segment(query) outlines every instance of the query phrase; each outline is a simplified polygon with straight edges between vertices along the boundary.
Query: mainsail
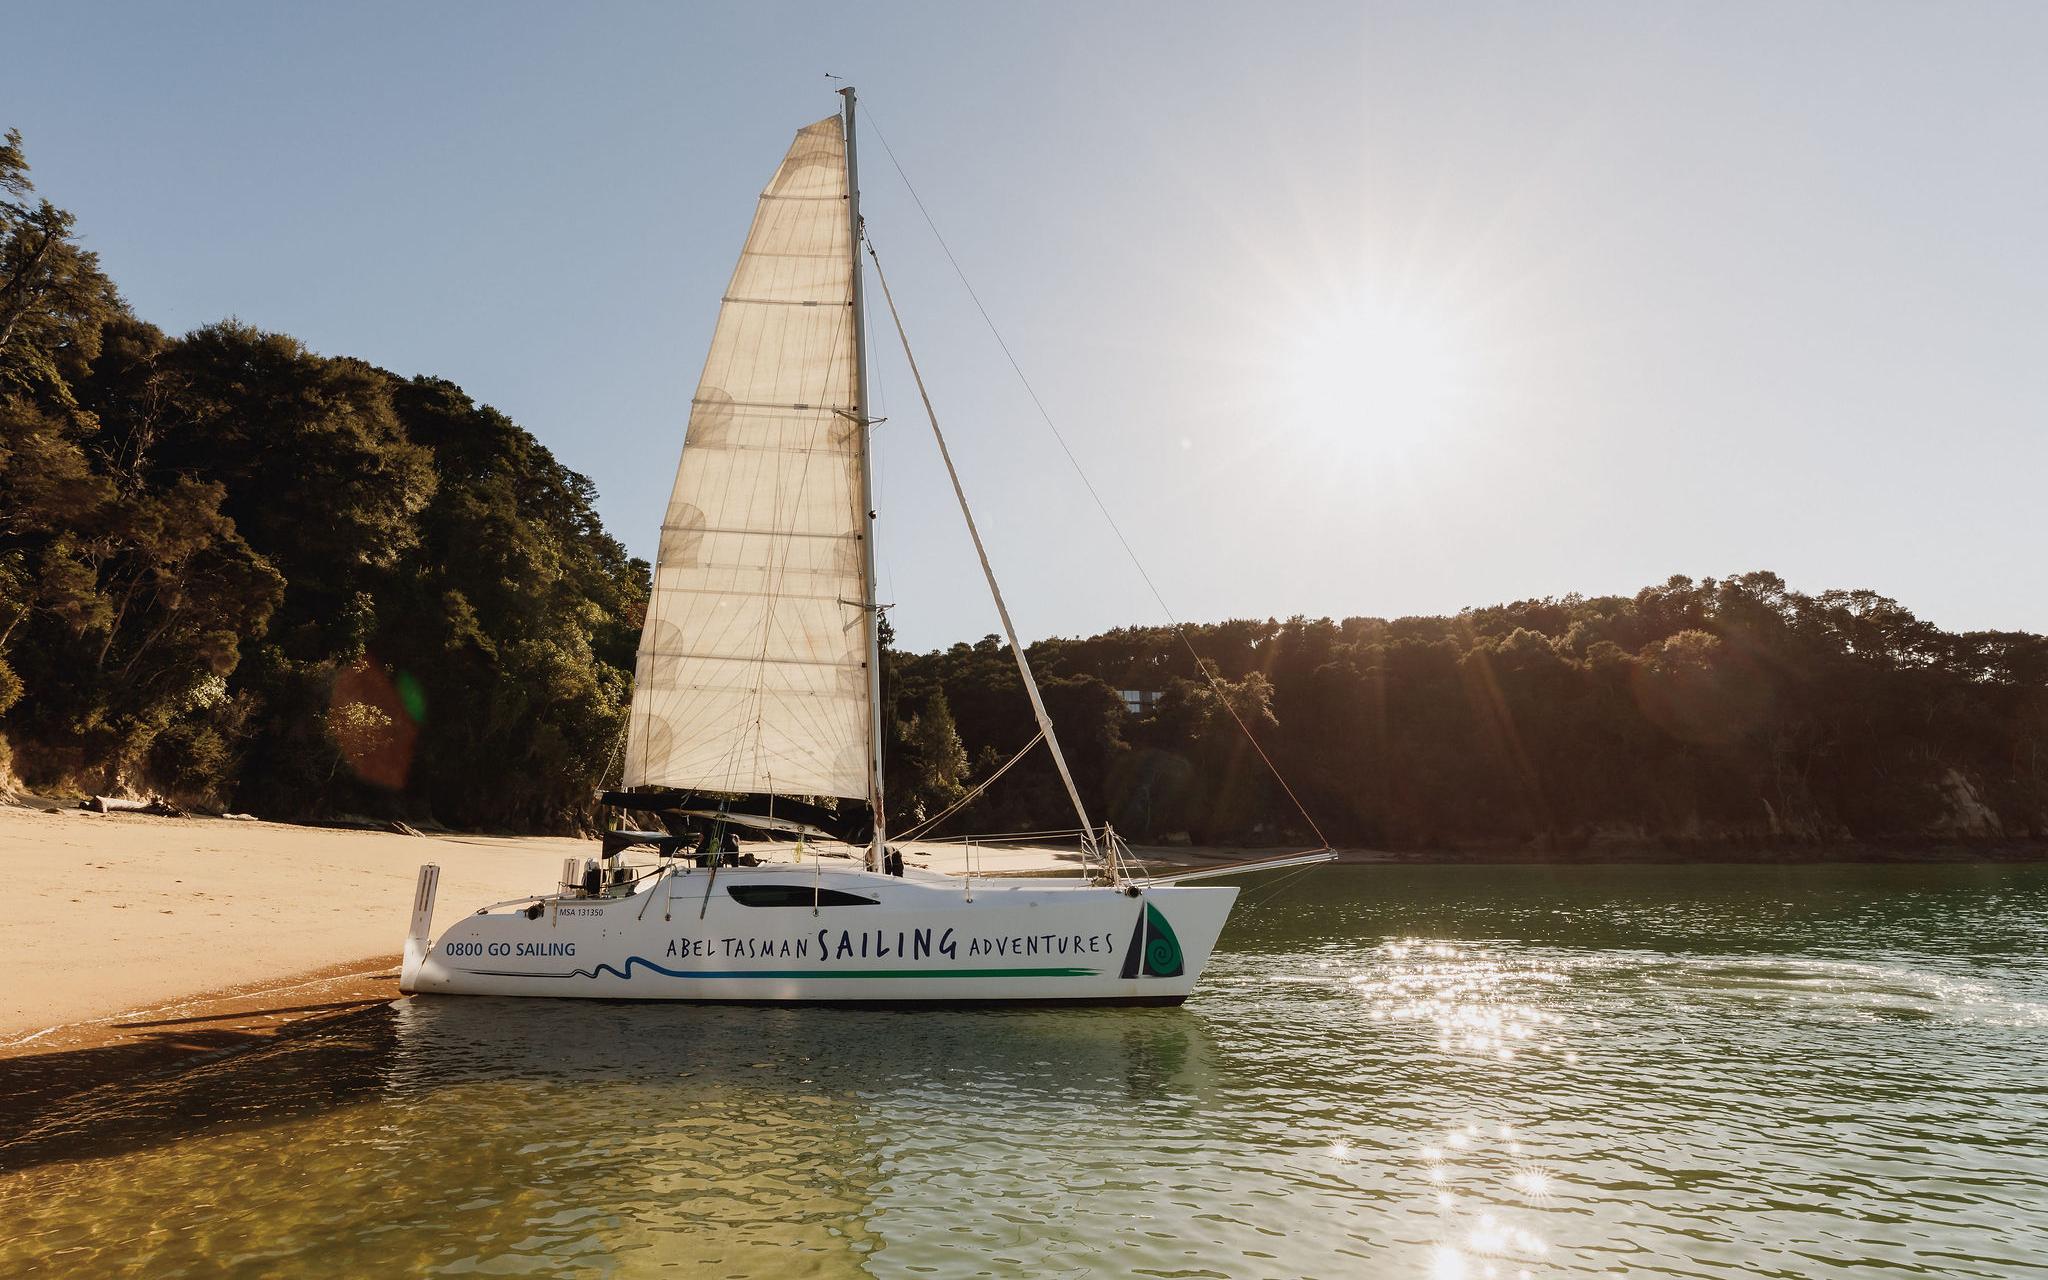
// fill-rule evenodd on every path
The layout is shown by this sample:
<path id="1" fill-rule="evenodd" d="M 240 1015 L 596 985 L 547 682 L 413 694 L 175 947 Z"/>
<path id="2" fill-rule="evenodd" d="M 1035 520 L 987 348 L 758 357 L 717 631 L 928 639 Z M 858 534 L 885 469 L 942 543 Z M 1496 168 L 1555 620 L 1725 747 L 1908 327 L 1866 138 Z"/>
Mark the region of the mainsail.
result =
<path id="1" fill-rule="evenodd" d="M 764 193 L 725 297 L 699 386 L 661 536 L 638 659 L 625 762 L 624 785 L 857 798 L 869 797 L 870 703 L 863 547 L 862 434 L 845 136 L 836 115 L 802 129 Z"/>

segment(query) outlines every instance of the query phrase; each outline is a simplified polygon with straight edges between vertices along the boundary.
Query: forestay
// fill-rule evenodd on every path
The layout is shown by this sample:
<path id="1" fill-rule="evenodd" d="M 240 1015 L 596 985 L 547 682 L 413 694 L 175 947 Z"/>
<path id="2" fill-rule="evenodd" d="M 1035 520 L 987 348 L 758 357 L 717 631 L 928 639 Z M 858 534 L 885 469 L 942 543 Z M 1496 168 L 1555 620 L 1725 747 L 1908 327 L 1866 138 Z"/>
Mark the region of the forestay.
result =
<path id="1" fill-rule="evenodd" d="M 638 659 L 625 765 L 624 784 L 863 798 L 868 796 L 867 738 L 871 712 L 865 662 L 861 429 L 856 410 L 857 365 L 845 143 L 837 115 L 802 129 L 763 195 L 722 307 L 699 387 L 662 533 Z"/>

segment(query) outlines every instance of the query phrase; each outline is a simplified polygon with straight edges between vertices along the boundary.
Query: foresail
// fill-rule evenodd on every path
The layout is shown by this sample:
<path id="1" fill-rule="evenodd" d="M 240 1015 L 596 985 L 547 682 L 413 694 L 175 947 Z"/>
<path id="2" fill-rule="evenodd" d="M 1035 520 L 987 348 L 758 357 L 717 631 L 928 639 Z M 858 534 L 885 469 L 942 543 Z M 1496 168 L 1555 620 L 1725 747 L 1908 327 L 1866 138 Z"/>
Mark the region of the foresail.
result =
<path id="1" fill-rule="evenodd" d="M 638 658 L 625 765 L 624 785 L 866 798 L 869 701 L 866 660 L 857 375 L 844 136 L 836 115 L 802 130 L 764 193 L 720 311 L 664 522 Z"/>

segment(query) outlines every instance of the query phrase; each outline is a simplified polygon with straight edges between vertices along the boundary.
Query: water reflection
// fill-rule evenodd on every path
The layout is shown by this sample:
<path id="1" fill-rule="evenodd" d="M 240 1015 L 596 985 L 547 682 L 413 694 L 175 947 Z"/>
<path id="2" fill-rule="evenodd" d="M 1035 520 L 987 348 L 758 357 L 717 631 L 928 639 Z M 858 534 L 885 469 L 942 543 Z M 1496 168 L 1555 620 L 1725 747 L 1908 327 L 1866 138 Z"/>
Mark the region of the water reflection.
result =
<path id="1" fill-rule="evenodd" d="M 117 1043 L 0 1060 L 0 1175 L 48 1163 L 108 1157 L 225 1128 L 285 1124 L 309 1114 L 353 1104 L 382 1088 L 394 1043 L 392 1020 L 381 1011 L 312 1018 L 280 1036 L 206 1027 L 179 1030 L 174 1053 L 151 1041 Z"/>
<path id="2" fill-rule="evenodd" d="M 1242 916 L 1198 997 L 1183 1009 L 918 1013 L 461 1000 L 406 1002 L 339 1027 L 319 1043 L 245 1055 L 96 1105 L 0 1150 L 0 1270 L 144 1275 L 452 1274 L 1464 1276 L 1866 1274 L 1878 1269 L 2005 1277 L 2041 1267 L 2024 1242 L 2048 1236 L 2048 1100 L 2032 1076 L 2048 1049 L 2048 874 L 1807 869 L 1803 888 L 1775 871 L 1744 887 L 1691 869 L 1545 871 L 1450 868 L 1329 874 Z"/>
<path id="3" fill-rule="evenodd" d="M 910 1181 L 973 1197 L 980 1167 L 1001 1170 L 1021 1213 L 1043 1214 L 1062 1204 L 1068 1225 L 1033 1235 L 1036 1256 L 1086 1246 L 1094 1195 L 1142 1177 L 1116 1145 L 1133 1108 L 1181 1106 L 1210 1092 L 1206 1030 L 1184 1010 L 907 1013 L 450 999 L 407 1001 L 353 1020 L 316 1046 L 247 1055 L 146 1088 L 110 1133 L 71 1123 L 6 1148 L 5 1206 L 18 1227 L 0 1263 L 35 1257 L 91 1272 L 167 1275 L 270 1272 L 294 1258 L 349 1272 L 634 1273 L 680 1267 L 711 1275 L 835 1275 L 860 1270 L 886 1242 L 877 1221 L 920 1232 L 922 1207 L 884 1202 Z M 936 1253 L 1013 1248 L 1022 1218 L 996 1197 L 984 1222 L 944 1222 Z"/>

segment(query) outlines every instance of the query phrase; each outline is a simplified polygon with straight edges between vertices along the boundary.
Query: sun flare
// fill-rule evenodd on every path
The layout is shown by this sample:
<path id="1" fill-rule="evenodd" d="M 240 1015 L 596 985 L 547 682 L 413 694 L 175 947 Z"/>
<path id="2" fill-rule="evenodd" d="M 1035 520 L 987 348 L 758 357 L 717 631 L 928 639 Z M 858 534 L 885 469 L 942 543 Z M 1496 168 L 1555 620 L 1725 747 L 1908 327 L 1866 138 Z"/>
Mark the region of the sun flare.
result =
<path id="1" fill-rule="evenodd" d="M 1452 323 L 1424 308 L 1361 296 L 1346 299 L 1288 327 L 1281 340 L 1274 387 L 1291 429 L 1373 456 L 1398 458 L 1416 453 L 1458 425 L 1470 388 L 1469 353 Z"/>

